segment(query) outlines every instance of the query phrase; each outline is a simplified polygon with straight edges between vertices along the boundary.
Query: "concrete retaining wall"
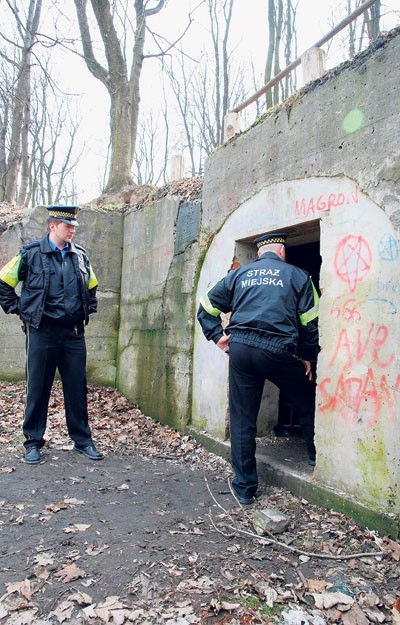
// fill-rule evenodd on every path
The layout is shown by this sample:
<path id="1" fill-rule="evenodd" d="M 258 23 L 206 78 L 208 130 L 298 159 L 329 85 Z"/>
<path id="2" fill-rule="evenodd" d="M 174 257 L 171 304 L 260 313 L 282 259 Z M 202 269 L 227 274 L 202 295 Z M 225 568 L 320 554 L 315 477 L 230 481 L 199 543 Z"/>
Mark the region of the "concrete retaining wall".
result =
<path id="1" fill-rule="evenodd" d="M 138 402 L 144 412 L 181 429 L 190 420 L 190 403 L 192 356 L 192 338 L 194 319 L 193 298 L 194 284 L 199 256 L 198 240 L 201 214 L 201 202 L 187 202 L 180 205 L 179 198 L 168 197 L 143 210 L 129 213 L 125 218 L 124 255 L 121 294 L 121 320 L 119 338 L 119 354 L 118 387 L 129 397 Z"/>

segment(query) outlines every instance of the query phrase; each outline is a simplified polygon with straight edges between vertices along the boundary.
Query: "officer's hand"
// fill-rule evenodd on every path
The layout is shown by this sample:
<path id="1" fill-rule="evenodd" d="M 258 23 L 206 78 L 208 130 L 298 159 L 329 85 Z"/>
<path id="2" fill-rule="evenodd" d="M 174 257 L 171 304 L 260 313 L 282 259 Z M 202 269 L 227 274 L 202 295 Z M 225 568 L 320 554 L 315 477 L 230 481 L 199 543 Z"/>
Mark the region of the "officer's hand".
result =
<path id="1" fill-rule="evenodd" d="M 228 346 L 229 339 L 229 335 L 223 335 L 216 344 L 221 350 L 225 352 L 225 353 L 229 351 L 229 344 Z"/>
<path id="2" fill-rule="evenodd" d="M 305 370 L 305 374 L 308 378 L 310 382 L 311 381 L 313 380 L 312 368 L 311 367 L 311 362 L 307 360 L 304 360 L 302 361 L 305 367 L 306 371 Z"/>

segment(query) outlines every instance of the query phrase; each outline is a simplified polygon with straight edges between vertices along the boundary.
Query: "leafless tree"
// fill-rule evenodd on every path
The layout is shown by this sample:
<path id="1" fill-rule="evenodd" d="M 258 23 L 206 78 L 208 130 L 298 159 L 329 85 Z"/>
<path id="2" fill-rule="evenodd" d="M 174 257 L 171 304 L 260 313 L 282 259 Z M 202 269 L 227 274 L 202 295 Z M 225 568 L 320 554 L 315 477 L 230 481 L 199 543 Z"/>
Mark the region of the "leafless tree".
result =
<path id="1" fill-rule="evenodd" d="M 138 185 L 149 184 L 157 185 L 165 176 L 167 153 L 160 138 L 165 137 L 168 143 L 168 127 L 161 129 L 159 127 L 159 120 L 155 119 L 154 114 L 151 110 L 140 119 L 136 144 L 133 167 L 133 179 Z M 168 116 L 164 113 L 163 118 L 164 123 L 167 124 Z"/>
<path id="2" fill-rule="evenodd" d="M 192 177 L 202 173 L 205 159 L 223 140 L 223 121 L 227 112 L 245 97 L 246 92 L 243 67 L 240 61 L 232 62 L 232 52 L 230 48 L 230 29 L 234 5 L 233 0 L 207 0 L 207 5 L 210 28 L 211 52 L 203 53 L 198 60 L 190 59 L 181 48 L 165 67 L 165 72 L 168 77 L 171 90 L 175 97 L 177 110 L 181 123 L 180 151 L 186 152 L 189 156 L 188 172 Z M 174 144 L 178 143 L 177 137 Z"/>
<path id="3" fill-rule="evenodd" d="M 165 67 L 165 71 L 169 79 L 171 88 L 176 100 L 178 112 L 181 120 L 184 138 L 181 145 L 182 149 L 186 148 L 190 157 L 191 167 L 191 175 L 194 176 L 196 171 L 195 156 L 195 138 L 193 130 L 193 108 L 191 104 L 191 95 L 195 72 L 194 68 L 188 68 L 188 64 L 182 52 L 170 65 Z"/>
<path id="4" fill-rule="evenodd" d="M 281 64 L 283 60 L 286 67 L 294 59 L 297 54 L 297 42 L 296 23 L 297 3 L 295 4 L 290 0 L 268 0 L 268 10 L 267 14 L 268 24 L 268 40 L 267 55 L 264 76 L 265 85 L 275 76 L 280 72 L 282 68 Z M 282 83 L 275 85 L 274 89 L 267 92 L 266 97 L 266 103 L 268 108 L 287 98 L 296 87 L 295 73 L 291 73 L 293 74 Z"/>
<path id="5" fill-rule="evenodd" d="M 66 96 L 51 101 L 51 111 L 48 102 L 49 83 L 44 75 L 32 91 L 33 112 L 30 130 L 32 148 L 31 153 L 27 202 L 33 204 L 55 204 L 61 201 L 77 202 L 77 194 L 74 176 L 80 158 L 84 152 L 85 146 L 76 147 L 76 138 L 79 126 L 79 118 L 70 109 L 72 99 Z"/>
<path id="6" fill-rule="evenodd" d="M 381 0 L 377 0 L 374 4 L 355 20 L 349 24 L 347 28 L 338 36 L 337 42 L 342 49 L 344 58 L 352 57 L 362 51 L 377 36 L 380 31 L 381 9 Z M 332 27 L 339 21 L 359 7 L 363 4 L 364 0 L 344 0 L 336 9 L 330 21 Z"/>
<path id="7" fill-rule="evenodd" d="M 124 10 L 120 11 L 122 3 L 111 0 L 89 0 L 91 5 L 101 37 L 106 61 L 106 65 L 102 65 L 95 56 L 92 35 L 87 12 L 88 0 L 74 0 L 80 29 L 84 58 L 87 66 L 92 75 L 103 83 L 107 90 L 110 98 L 110 159 L 108 180 L 105 188 L 106 192 L 116 191 L 131 181 L 131 169 L 134 158 L 136 138 L 137 138 L 140 95 L 140 81 L 143 63 L 146 57 L 144 50 L 146 34 L 149 30 L 148 19 L 163 10 L 167 0 L 137 0 L 124 6 Z M 129 70 L 124 47 L 129 45 L 129 41 L 118 34 L 118 27 L 123 22 L 122 33 L 132 33 L 133 41 L 130 53 L 131 61 Z M 155 34 L 151 32 L 153 43 L 157 44 L 158 49 L 155 55 L 164 55 L 167 48 L 172 48 L 174 44 L 165 44 L 163 49 Z M 134 19 L 129 17 L 129 4 L 134 6 Z"/>
<path id="8" fill-rule="evenodd" d="M 228 110 L 229 100 L 229 58 L 228 45 L 233 9 L 233 0 L 207 0 L 212 43 L 213 47 L 215 74 L 215 100 L 214 104 L 215 108 L 216 136 L 217 145 L 222 142 L 223 122 L 225 116 Z"/>
<path id="9" fill-rule="evenodd" d="M 15 84 L 12 90 L 8 121 L 10 125 L 10 140 L 8 155 L 0 185 L 0 199 L 11 203 L 15 201 L 17 193 L 18 176 L 21 175 L 20 191 L 18 195 L 19 202 L 24 203 L 28 183 L 29 159 L 28 139 L 30 118 L 31 84 L 31 71 L 33 48 L 36 42 L 42 4 L 42 0 L 29 0 L 26 18 L 22 18 L 16 0 L 6 0 L 8 6 L 15 22 L 18 39 L 15 45 L 19 51 Z M 3 52 L 3 59 L 15 64 L 15 57 L 11 59 Z"/>

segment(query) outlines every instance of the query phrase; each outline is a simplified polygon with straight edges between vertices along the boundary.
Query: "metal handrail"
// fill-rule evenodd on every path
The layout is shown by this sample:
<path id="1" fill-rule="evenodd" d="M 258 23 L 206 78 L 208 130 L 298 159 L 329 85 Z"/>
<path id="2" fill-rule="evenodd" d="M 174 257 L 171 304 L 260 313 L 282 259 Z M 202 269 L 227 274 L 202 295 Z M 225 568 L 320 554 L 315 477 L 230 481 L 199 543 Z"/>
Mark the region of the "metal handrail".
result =
<path id="1" fill-rule="evenodd" d="M 286 76 L 301 63 L 301 55 L 274 77 L 254 94 L 249 98 L 231 110 L 232 113 L 238 113 L 246 107 L 256 101 L 260 97 L 266 93 Z M 377 0 L 367 0 L 344 19 L 326 35 L 316 42 L 312 47 L 318 48 L 325 44 L 330 39 L 354 20 L 367 9 L 377 2 Z"/>

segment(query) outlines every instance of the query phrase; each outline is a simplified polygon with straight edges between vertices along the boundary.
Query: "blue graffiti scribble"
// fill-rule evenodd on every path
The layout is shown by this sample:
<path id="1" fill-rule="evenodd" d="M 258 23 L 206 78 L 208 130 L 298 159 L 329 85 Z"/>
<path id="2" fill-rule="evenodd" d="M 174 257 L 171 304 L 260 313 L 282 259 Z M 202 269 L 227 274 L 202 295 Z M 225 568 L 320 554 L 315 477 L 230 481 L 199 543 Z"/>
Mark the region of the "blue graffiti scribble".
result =
<path id="1" fill-rule="evenodd" d="M 389 233 L 385 233 L 382 237 L 379 243 L 378 252 L 381 259 L 392 262 L 398 259 L 399 253 L 399 242 Z"/>
<path id="2" fill-rule="evenodd" d="M 368 301 L 382 302 L 388 304 L 391 308 L 392 310 L 388 313 L 391 314 L 397 314 L 397 307 L 392 301 L 382 298 L 368 298 Z"/>

